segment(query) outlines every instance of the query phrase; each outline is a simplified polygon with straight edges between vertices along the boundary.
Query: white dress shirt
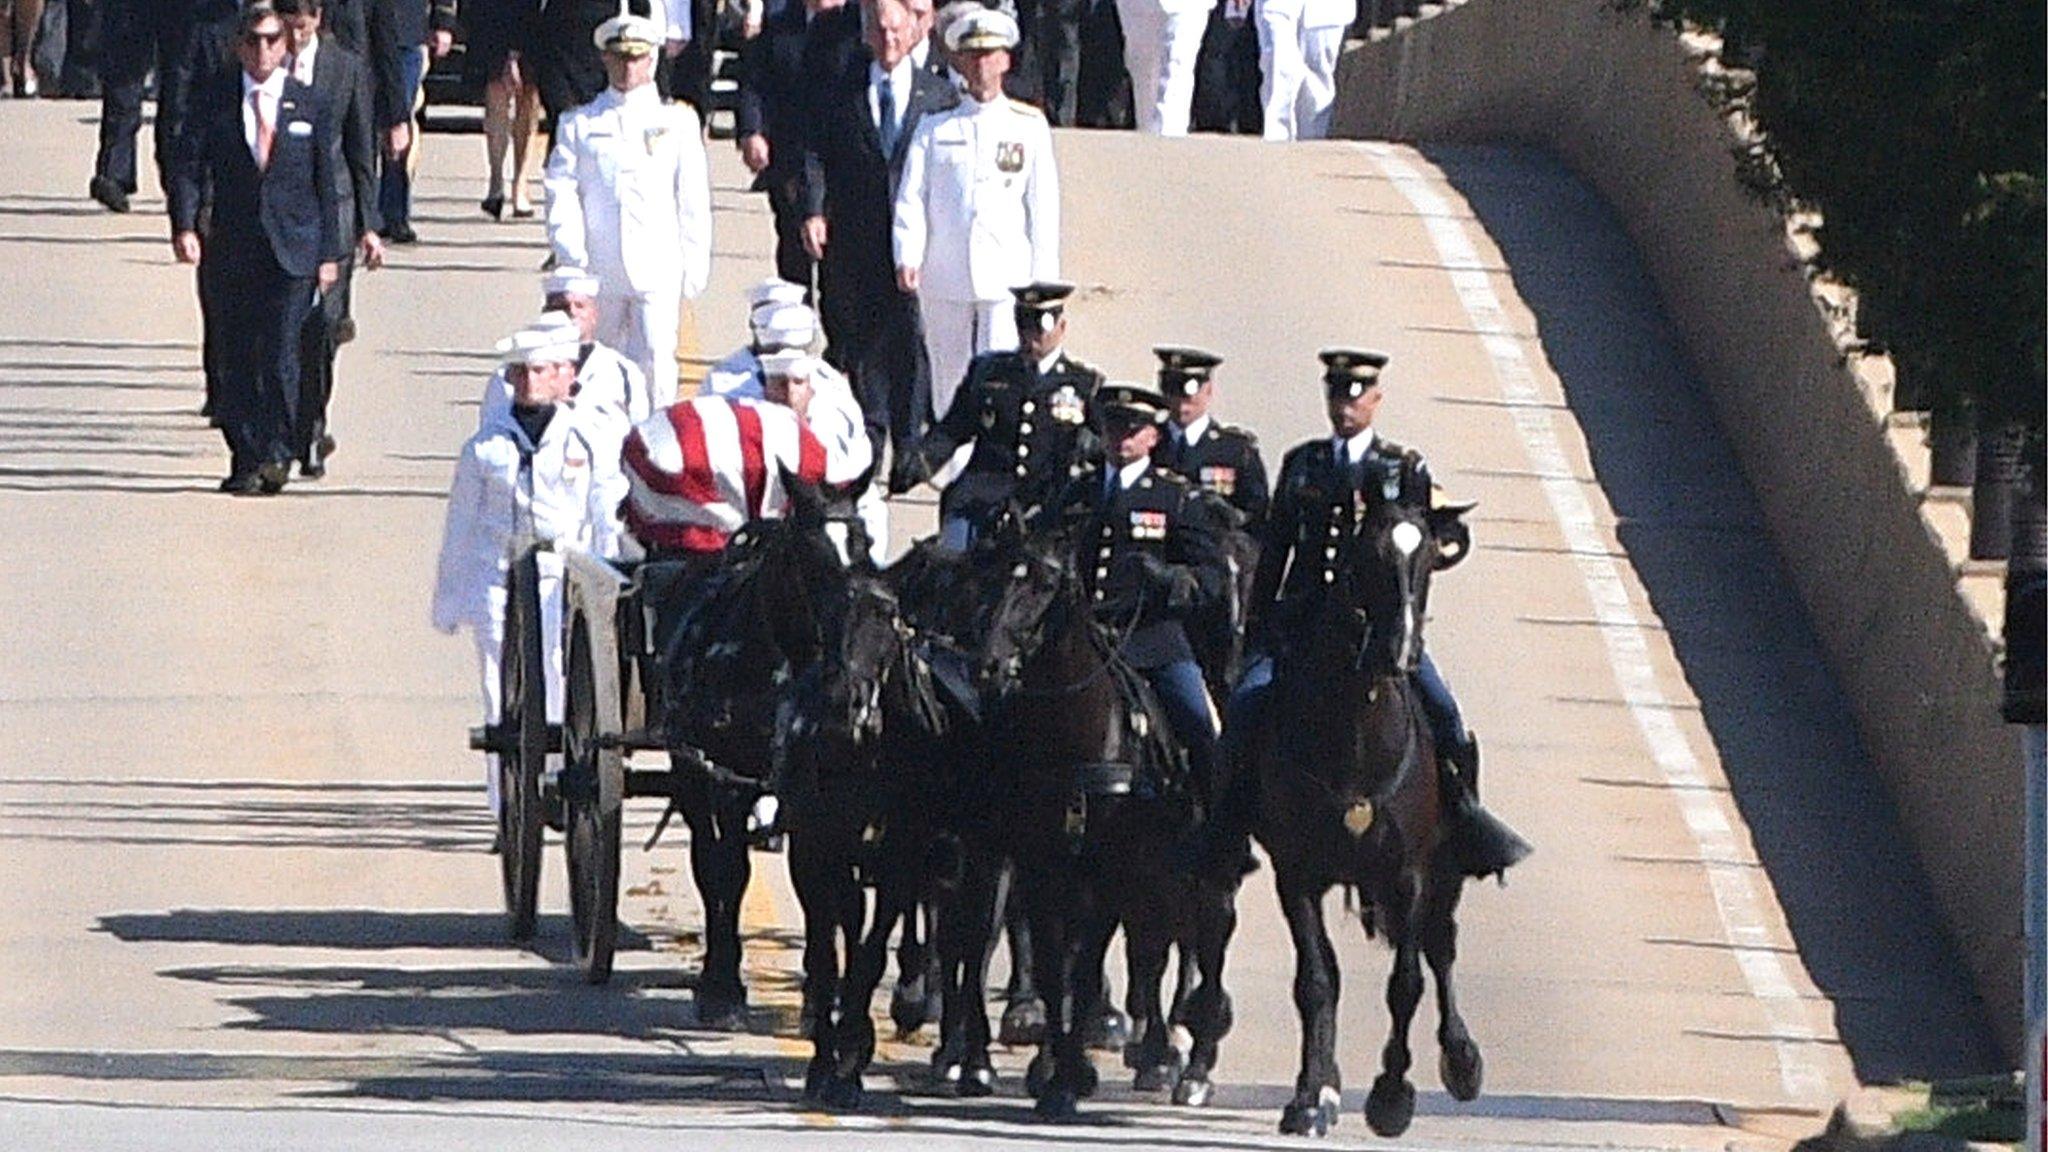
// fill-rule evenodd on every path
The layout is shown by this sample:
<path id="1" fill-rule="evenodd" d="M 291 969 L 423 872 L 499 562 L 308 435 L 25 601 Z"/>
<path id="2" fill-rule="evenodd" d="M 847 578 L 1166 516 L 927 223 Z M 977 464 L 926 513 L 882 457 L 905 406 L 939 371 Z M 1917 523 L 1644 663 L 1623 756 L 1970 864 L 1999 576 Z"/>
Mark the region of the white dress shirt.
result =
<path id="1" fill-rule="evenodd" d="M 1142 458 L 1122 466 L 1116 472 L 1117 482 L 1119 489 L 1127 491 L 1139 480 L 1150 467 L 1151 461 L 1147 458 Z"/>
<path id="2" fill-rule="evenodd" d="M 871 62 L 868 79 L 868 103 L 871 119 L 877 128 L 878 136 L 883 130 L 880 103 L 880 86 L 885 75 L 890 85 L 895 125 L 900 136 L 904 126 L 908 103 L 913 84 L 914 62 L 907 56 L 886 74 L 878 62 Z"/>
<path id="3" fill-rule="evenodd" d="M 1176 426 L 1175 433 L 1178 444 L 1189 445 L 1199 443 L 1211 423 L 1211 417 L 1206 412 L 1185 426 Z"/>
<path id="4" fill-rule="evenodd" d="M 290 74 L 301 83 L 309 86 L 313 84 L 314 72 L 318 50 L 320 46 L 320 38 L 316 35 L 301 51 L 293 55 L 290 66 Z"/>
<path id="5" fill-rule="evenodd" d="M 258 151 L 259 126 L 256 109 L 251 99 L 252 94 L 256 95 L 256 102 L 261 104 L 265 118 L 271 127 L 273 144 L 279 128 L 279 107 L 287 75 L 286 70 L 281 68 L 273 71 L 265 81 L 258 83 L 245 71 L 241 75 L 242 113 L 245 141 L 254 159 L 261 165 L 265 159 Z"/>
<path id="6" fill-rule="evenodd" d="M 1340 459 L 1350 465 L 1357 465 L 1364 457 L 1376 440 L 1376 432 L 1369 427 L 1350 438 L 1335 438 L 1334 442 Z"/>

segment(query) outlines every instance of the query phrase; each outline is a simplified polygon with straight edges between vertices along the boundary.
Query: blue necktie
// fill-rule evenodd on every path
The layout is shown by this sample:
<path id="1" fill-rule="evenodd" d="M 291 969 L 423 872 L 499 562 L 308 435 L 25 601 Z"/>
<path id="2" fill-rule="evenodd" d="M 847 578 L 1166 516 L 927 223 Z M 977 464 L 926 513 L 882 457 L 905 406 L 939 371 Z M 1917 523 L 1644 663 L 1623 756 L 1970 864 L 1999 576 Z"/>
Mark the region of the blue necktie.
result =
<path id="1" fill-rule="evenodd" d="M 892 156 L 899 130 L 892 85 L 889 75 L 885 73 L 879 78 L 878 89 L 879 134 L 883 154 Z"/>

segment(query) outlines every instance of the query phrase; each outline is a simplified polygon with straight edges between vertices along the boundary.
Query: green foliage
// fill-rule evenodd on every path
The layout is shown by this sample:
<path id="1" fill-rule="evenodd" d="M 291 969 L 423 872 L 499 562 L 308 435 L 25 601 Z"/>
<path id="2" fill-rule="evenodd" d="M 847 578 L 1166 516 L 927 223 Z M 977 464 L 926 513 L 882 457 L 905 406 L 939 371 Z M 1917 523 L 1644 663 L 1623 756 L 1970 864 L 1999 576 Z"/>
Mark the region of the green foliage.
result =
<path id="1" fill-rule="evenodd" d="M 1935 404 L 1973 404 L 1990 415 L 2041 426 L 2048 387 L 2048 259 L 2048 216 L 2044 216 L 2044 144 L 2048 144 L 2048 44 L 2042 0 L 1648 0 L 1654 16 L 1719 32 L 1723 64 L 1753 74 L 1753 83 L 1723 83 L 1718 95 L 1746 110 L 1763 134 L 1762 152 L 1738 157 L 1744 181 L 1783 206 L 1818 209 L 1820 260 L 1826 271 L 1859 293 L 1858 329 L 1930 388 Z"/>

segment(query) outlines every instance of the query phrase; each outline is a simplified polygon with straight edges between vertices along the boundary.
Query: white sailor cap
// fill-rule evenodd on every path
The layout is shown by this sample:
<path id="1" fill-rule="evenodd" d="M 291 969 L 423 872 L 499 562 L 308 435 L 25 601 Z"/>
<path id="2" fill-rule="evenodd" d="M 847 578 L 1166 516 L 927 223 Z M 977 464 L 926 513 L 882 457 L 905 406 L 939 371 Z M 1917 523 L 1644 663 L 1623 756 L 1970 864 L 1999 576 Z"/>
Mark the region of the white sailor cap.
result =
<path id="1" fill-rule="evenodd" d="M 663 40 L 661 31 L 653 21 L 645 17 L 623 13 L 601 23 L 593 33 L 593 41 L 600 51 L 611 51 L 627 56 L 642 56 L 650 54 Z"/>
<path id="2" fill-rule="evenodd" d="M 757 347 L 772 349 L 805 349 L 812 343 L 816 336 L 817 319 L 812 309 L 800 303 L 786 303 L 763 307 L 755 311 L 750 321 L 752 338 Z"/>
<path id="3" fill-rule="evenodd" d="M 815 372 L 817 360 L 802 350 L 791 349 L 763 354 L 759 357 L 764 377 L 769 378 L 808 378 Z"/>
<path id="4" fill-rule="evenodd" d="M 1020 38 L 1019 28 L 1015 19 L 1002 11 L 965 12 L 948 25 L 944 37 L 946 47 L 953 51 L 973 51 L 1016 48 Z"/>
<path id="5" fill-rule="evenodd" d="M 805 304 L 806 289 L 802 286 L 783 279 L 770 277 L 754 285 L 747 290 L 746 297 L 750 313 L 756 312 L 768 305 Z"/>
<path id="6" fill-rule="evenodd" d="M 598 276 L 583 269 L 574 267 L 557 267 L 544 280 L 544 296 L 573 295 L 593 298 L 598 295 L 601 284 Z"/>
<path id="7" fill-rule="evenodd" d="M 578 359 L 581 349 L 581 334 L 574 321 L 561 312 L 547 312 L 497 344 L 496 349 L 503 363 L 509 365 L 527 365 L 558 362 L 573 362 Z"/>

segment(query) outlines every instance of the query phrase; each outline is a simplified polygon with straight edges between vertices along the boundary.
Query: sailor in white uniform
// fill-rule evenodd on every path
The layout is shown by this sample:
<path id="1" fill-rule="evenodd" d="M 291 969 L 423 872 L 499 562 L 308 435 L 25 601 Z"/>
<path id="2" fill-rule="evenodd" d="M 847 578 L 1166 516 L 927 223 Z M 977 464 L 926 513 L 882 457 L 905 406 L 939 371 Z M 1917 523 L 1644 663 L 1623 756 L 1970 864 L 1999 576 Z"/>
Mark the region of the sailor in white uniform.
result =
<path id="1" fill-rule="evenodd" d="M 545 175 L 547 231 L 556 266 L 588 268 L 600 281 L 597 337 L 637 364 L 649 382 L 655 411 L 673 402 L 677 386 L 676 347 L 682 301 L 701 294 L 709 280 L 712 229 L 708 166 L 699 117 L 687 104 L 664 104 L 653 82 L 654 53 L 663 35 L 647 18 L 623 15 L 602 23 L 594 36 L 604 55 L 610 86 L 594 100 L 562 117 Z"/>
<path id="2" fill-rule="evenodd" d="M 947 48 L 966 86 L 958 108 L 922 117 L 908 149 L 894 207 L 893 240 L 899 287 L 920 296 L 931 375 L 933 420 L 944 418 L 975 354 L 1018 347 L 1011 289 L 1034 281 L 1059 279 L 1059 180 L 1048 123 L 1041 110 L 1006 98 L 1001 87 L 1019 37 L 1016 22 L 1002 11 L 988 10 L 964 14 L 946 28 Z"/>
<path id="3" fill-rule="evenodd" d="M 627 429 L 654 411 L 651 391 L 638 366 L 594 338 L 598 313 L 596 278 L 577 269 L 557 269 L 546 280 L 544 313 L 534 324 L 572 327 L 580 347 L 580 359 L 568 403 L 594 415 L 612 418 Z M 508 372 L 503 366 L 489 380 L 480 404 L 479 428 L 512 405 L 512 389 Z M 500 352 L 506 351 L 509 342 L 501 342 Z"/>
<path id="4" fill-rule="evenodd" d="M 1357 14 L 1356 0 L 1257 0 L 1255 19 L 1261 54 L 1261 101 L 1264 111 L 1264 136 L 1268 139 L 1322 139 L 1328 137 L 1336 93 L 1335 73 L 1345 33 Z"/>
<path id="5" fill-rule="evenodd" d="M 463 447 L 450 490 L 432 608 L 432 625 L 449 634 L 466 625 L 473 631 L 487 725 L 500 720 L 499 675 L 511 550 L 524 537 L 578 547 L 601 556 L 615 556 L 621 533 L 617 513 L 628 487 L 619 467 L 623 428 L 617 421 L 567 403 L 580 349 L 573 326 L 532 324 L 503 345 L 514 392 L 512 403 L 485 423 Z M 548 720 L 559 723 L 562 716 L 561 594 L 562 553 L 545 550 L 538 555 Z M 497 768 L 493 756 L 487 775 L 487 793 L 493 814 L 498 810 Z M 550 770 L 560 768 L 551 755 Z"/>

